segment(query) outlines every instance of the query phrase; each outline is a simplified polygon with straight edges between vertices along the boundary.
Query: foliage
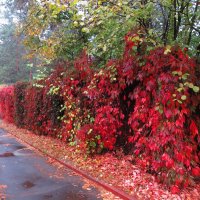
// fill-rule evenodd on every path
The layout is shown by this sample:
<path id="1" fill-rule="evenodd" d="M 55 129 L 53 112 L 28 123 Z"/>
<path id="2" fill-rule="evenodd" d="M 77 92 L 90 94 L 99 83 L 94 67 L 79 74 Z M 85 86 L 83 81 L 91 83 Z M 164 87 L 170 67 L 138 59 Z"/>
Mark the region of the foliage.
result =
<path id="1" fill-rule="evenodd" d="M 68 5 L 60 1 L 55 2 L 57 3 L 46 1 L 40 2 L 36 1 L 32 1 L 29 6 L 26 19 L 24 21 L 22 28 L 18 30 L 18 33 L 26 36 L 24 39 L 24 44 L 30 49 L 29 54 L 26 56 L 30 58 L 36 54 L 42 59 L 48 60 L 52 61 L 60 59 L 66 59 L 73 60 L 80 52 L 84 46 L 84 40 L 87 40 L 84 33 L 82 33 L 80 28 L 75 28 L 73 24 L 72 17 L 77 11 L 72 11 L 68 9 Z"/>
<path id="2" fill-rule="evenodd" d="M 0 29 L 0 83 L 2 84 L 15 83 L 16 81 L 23 80 L 29 80 L 30 72 L 31 70 L 27 65 L 29 61 L 23 59 L 23 55 L 25 54 L 25 50 L 23 45 L 21 43 L 21 39 L 15 36 L 15 27 L 14 23 L 9 23 L 11 24 L 6 24 L 1 26 Z"/>
<path id="3" fill-rule="evenodd" d="M 25 93 L 25 98 L 24 107 L 26 111 L 25 115 L 23 120 L 25 121 L 25 127 L 31 130 L 34 130 L 36 133 L 41 134 L 47 135 L 56 136 L 57 132 L 59 132 L 59 120 L 56 118 L 60 115 L 59 110 L 60 112 L 60 105 L 62 101 L 60 97 L 56 95 L 49 95 L 45 89 L 43 88 L 30 85 L 29 85 L 20 93 Z M 42 84 L 41 81 L 37 85 Z"/>
<path id="4" fill-rule="evenodd" d="M 179 188 L 186 187 L 194 183 L 195 178 L 200 175 L 199 159 L 200 155 L 198 146 L 200 138 L 199 133 L 199 124 L 200 120 L 198 115 L 199 105 L 199 88 L 196 70 L 198 66 L 193 59 L 187 55 L 187 49 L 182 50 L 179 46 L 153 47 L 144 36 L 141 29 L 140 31 L 129 32 L 125 37 L 125 48 L 122 58 L 109 60 L 105 66 L 100 70 L 93 69 L 93 59 L 84 51 L 73 63 L 69 62 L 60 63 L 51 75 L 35 83 L 41 87 L 31 86 L 24 88 L 25 99 L 24 108 L 26 108 L 26 113 L 24 117 L 25 127 L 29 128 L 42 134 L 56 136 L 72 145 L 76 145 L 91 154 L 98 153 L 105 151 L 115 150 L 121 146 L 126 152 L 133 155 L 138 164 L 147 171 L 156 175 L 158 181 L 163 182 L 171 187 L 172 192 L 178 192 Z M 3 97 L 5 93 L 0 93 Z"/>
<path id="5" fill-rule="evenodd" d="M 13 123 L 14 121 L 14 101 L 13 97 L 14 91 L 14 87 L 12 86 L 5 86 L 1 87 L 0 104 L 0 114 L 1 118 L 8 122 L 9 122 Z"/>
<path id="6" fill-rule="evenodd" d="M 60 120 L 56 119 L 60 116 L 60 106 L 62 103 L 62 98 L 57 95 L 51 95 L 47 94 L 47 92 L 44 88 L 40 88 L 33 86 L 29 83 L 23 82 L 18 82 L 13 86 L 8 86 L 4 88 L 1 88 L 1 103 L 0 107 L 1 111 L 1 117 L 9 122 L 15 123 L 18 127 L 22 127 L 26 128 L 30 130 L 34 130 L 35 133 L 47 135 L 56 136 L 59 131 L 60 127 Z"/>
<path id="7" fill-rule="evenodd" d="M 151 172 L 157 174 L 158 180 L 178 188 L 191 184 L 191 176 L 199 176 L 200 171 L 199 162 L 198 143 L 200 139 L 198 130 L 199 118 L 195 113 L 195 108 L 199 107 L 199 95 L 196 94 L 199 92 L 199 87 L 195 85 L 198 79 L 195 75 L 195 62 L 186 55 L 178 46 L 168 48 L 157 48 L 151 51 L 134 65 L 137 76 L 130 72 L 134 69 L 129 68 L 125 65 L 124 71 L 126 71 L 127 81 L 131 81 L 135 79 L 139 81 L 138 86 L 130 93 L 130 97 L 135 99 L 135 105 L 128 121 L 133 135 L 129 137 L 129 142 L 134 144 L 134 152 L 140 164 Z M 133 48 L 129 46 L 128 49 L 130 50 Z M 132 58 L 136 60 L 138 56 Z M 129 43 L 130 37 L 127 39 Z"/>
<path id="8" fill-rule="evenodd" d="M 182 47 L 189 46 L 189 52 L 194 55 L 199 43 L 199 4 L 197 0 L 167 0 L 163 1 L 139 0 L 123 0 L 97 1 L 89 0 L 81 1 L 77 0 L 71 1 L 54 1 L 50 2 L 46 0 L 41 2 L 34 0 L 29 3 L 27 17 L 22 26 L 19 32 L 25 35 L 25 44 L 32 50 L 31 54 L 35 53 L 49 60 L 66 59 L 72 60 L 85 48 L 87 48 L 88 53 L 94 57 L 96 61 L 95 64 L 101 67 L 105 64 L 108 59 L 118 58 L 122 56 L 124 47 L 123 39 L 127 32 L 133 30 L 136 26 L 144 30 L 144 33 L 149 42 L 154 44 L 173 45 L 177 43 Z"/>
<path id="9" fill-rule="evenodd" d="M 11 122 L 15 119 L 15 123 L 41 134 L 55 136 L 72 145 L 77 145 L 88 153 L 92 154 L 115 150 L 120 146 L 127 153 L 132 154 L 136 162 L 147 171 L 156 175 L 158 181 L 163 182 L 171 187 L 172 192 L 176 193 L 181 188 L 193 184 L 195 180 L 200 174 L 199 156 L 200 158 L 199 145 L 200 140 L 199 131 L 200 120 L 198 113 L 200 109 L 199 100 L 198 64 L 187 55 L 200 55 L 197 51 L 199 47 L 199 1 L 193 0 L 169 0 L 161 1 L 139 0 L 133 1 L 129 0 L 91 1 L 38 1 L 34 0 L 27 4 L 26 17 L 18 33 L 24 36 L 24 44 L 30 48 L 28 58 L 32 58 L 35 53 L 49 62 L 68 59 L 70 61 L 57 64 L 50 76 L 38 80 L 32 85 L 21 83 L 15 84 L 13 94 L 12 89 L 4 88 L 1 93 L 1 110 L 5 107 L 6 113 L 3 118 Z M 15 108 L 12 107 L 14 97 Z"/>
<path id="10" fill-rule="evenodd" d="M 15 84 L 14 91 L 14 98 L 15 114 L 15 124 L 19 127 L 23 127 L 25 122 L 24 123 L 26 113 L 24 112 L 26 112 L 25 105 L 26 101 L 25 103 L 25 88 L 27 87 L 28 83 L 20 82 L 19 82 Z"/>
<path id="11" fill-rule="evenodd" d="M 25 59 L 25 55 L 28 53 L 23 44 L 24 35 L 17 35 L 16 32 L 18 26 L 17 22 L 25 18 L 20 15 L 25 12 L 25 5 L 23 5 L 23 9 L 15 11 L 13 3 L 17 1 L 25 4 L 25 1 L 11 0 L 4 0 L 1 5 L 1 16 L 2 20 L 0 23 L 0 84 L 7 84 L 14 83 L 18 81 L 27 81 L 32 79 L 32 73 L 35 73 L 34 67 L 37 63 L 35 58 L 31 59 Z"/>

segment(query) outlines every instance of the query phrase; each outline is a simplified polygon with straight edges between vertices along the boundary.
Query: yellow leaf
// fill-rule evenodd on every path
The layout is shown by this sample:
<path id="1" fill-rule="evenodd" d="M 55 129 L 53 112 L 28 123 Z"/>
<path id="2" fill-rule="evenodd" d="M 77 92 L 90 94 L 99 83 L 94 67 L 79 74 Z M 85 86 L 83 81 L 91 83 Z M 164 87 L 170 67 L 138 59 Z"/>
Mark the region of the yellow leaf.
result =
<path id="1" fill-rule="evenodd" d="M 167 45 L 165 50 L 164 53 L 165 55 L 171 52 L 171 46 L 169 45 Z"/>
<path id="2" fill-rule="evenodd" d="M 104 53 L 107 49 L 106 45 L 104 45 L 103 49 Z"/>

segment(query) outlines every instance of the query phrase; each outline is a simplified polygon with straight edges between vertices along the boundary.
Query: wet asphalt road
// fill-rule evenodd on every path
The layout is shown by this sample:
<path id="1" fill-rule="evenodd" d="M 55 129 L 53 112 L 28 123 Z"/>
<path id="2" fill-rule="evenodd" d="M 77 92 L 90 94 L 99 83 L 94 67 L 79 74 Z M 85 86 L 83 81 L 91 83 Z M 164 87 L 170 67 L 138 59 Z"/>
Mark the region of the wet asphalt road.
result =
<path id="1" fill-rule="evenodd" d="M 0 129 L 0 185 L 6 185 L 7 187 L 5 190 L 6 200 L 91 200 L 102 199 L 98 197 L 99 191 L 93 187 L 89 190 L 83 189 L 84 181 L 81 177 L 75 176 L 69 169 L 64 173 L 59 171 L 59 169 L 54 166 L 50 165 L 42 156 L 38 155 L 28 148 L 17 141 L 7 133 L 4 130 Z M 5 198 L 0 197 L 0 200 Z"/>

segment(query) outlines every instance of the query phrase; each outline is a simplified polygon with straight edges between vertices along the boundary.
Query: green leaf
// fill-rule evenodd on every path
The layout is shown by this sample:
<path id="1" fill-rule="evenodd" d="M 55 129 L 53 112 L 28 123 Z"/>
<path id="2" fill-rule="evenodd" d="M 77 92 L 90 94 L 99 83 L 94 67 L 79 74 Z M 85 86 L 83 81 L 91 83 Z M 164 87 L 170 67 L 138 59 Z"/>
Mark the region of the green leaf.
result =
<path id="1" fill-rule="evenodd" d="M 159 110 L 159 108 L 161 107 L 157 106 L 156 105 L 155 110 Z"/>
<path id="2" fill-rule="evenodd" d="M 193 83 L 189 83 L 188 87 L 192 89 L 194 87 Z"/>
<path id="3" fill-rule="evenodd" d="M 182 79 L 185 80 L 187 80 L 187 78 L 189 75 L 190 74 L 186 73 L 182 75 Z"/>
<path id="4" fill-rule="evenodd" d="M 187 98 L 187 96 L 186 95 L 182 95 L 181 98 L 181 100 L 186 100 Z"/>
<path id="5" fill-rule="evenodd" d="M 163 109 L 159 108 L 159 113 L 162 114 L 163 114 Z"/>
<path id="6" fill-rule="evenodd" d="M 177 99 L 178 103 L 182 104 L 182 101 L 178 100 Z"/>
<path id="7" fill-rule="evenodd" d="M 135 51 L 137 51 L 137 46 L 133 46 L 132 50 L 133 49 Z"/>
<path id="8" fill-rule="evenodd" d="M 104 53 L 107 49 L 106 45 L 104 45 L 103 49 Z"/>
<path id="9" fill-rule="evenodd" d="M 155 30 L 151 29 L 148 31 L 149 35 L 153 35 L 153 31 Z"/>
<path id="10" fill-rule="evenodd" d="M 177 91 L 180 92 L 184 89 L 182 88 L 178 88 Z"/>
<path id="11" fill-rule="evenodd" d="M 78 26 L 78 22 L 76 21 L 74 21 L 74 25 L 75 27 Z"/>
<path id="12" fill-rule="evenodd" d="M 71 6 L 75 6 L 78 2 L 80 0 L 74 0 L 71 2 Z"/>
<path id="13" fill-rule="evenodd" d="M 82 32 L 89 33 L 89 29 L 85 27 L 83 29 L 82 27 Z"/>
<path id="14" fill-rule="evenodd" d="M 98 134 L 96 137 L 97 140 L 100 140 L 101 138 L 100 134 L 99 136 Z"/>
<path id="15" fill-rule="evenodd" d="M 95 148 L 96 147 L 96 143 L 93 141 L 92 140 L 89 144 L 90 146 Z"/>
<path id="16" fill-rule="evenodd" d="M 179 73 L 176 71 L 172 71 L 172 72 L 173 75 L 177 75 Z"/>
<path id="17" fill-rule="evenodd" d="M 198 93 L 199 91 L 199 87 L 197 86 L 193 86 L 193 88 L 192 88 L 195 93 Z"/>
<path id="18" fill-rule="evenodd" d="M 90 121 L 91 123 L 95 121 L 96 120 L 92 117 L 91 116 Z"/>

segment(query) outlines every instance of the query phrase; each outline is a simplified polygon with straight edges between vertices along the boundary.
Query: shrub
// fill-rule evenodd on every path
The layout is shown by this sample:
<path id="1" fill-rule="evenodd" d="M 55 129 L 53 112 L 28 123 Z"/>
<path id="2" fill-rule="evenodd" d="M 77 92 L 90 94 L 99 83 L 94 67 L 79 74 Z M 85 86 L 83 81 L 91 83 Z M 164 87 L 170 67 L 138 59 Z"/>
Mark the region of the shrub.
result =
<path id="1" fill-rule="evenodd" d="M 2 119 L 8 122 L 13 123 L 14 121 L 14 98 L 13 100 L 14 92 L 14 87 L 12 86 L 6 86 L 0 89 L 0 115 Z"/>
<path id="2" fill-rule="evenodd" d="M 130 32 L 125 38 L 125 48 L 122 58 L 108 61 L 107 65 L 98 70 L 94 68 L 92 60 L 85 52 L 72 63 L 63 63 L 58 65 L 50 76 L 44 80 L 36 83 L 40 88 L 24 83 L 15 84 L 15 108 L 16 124 L 24 126 L 40 134 L 55 136 L 73 145 L 78 145 L 88 153 L 99 153 L 103 150 L 113 150 L 120 146 L 128 153 L 133 155 L 138 164 L 147 171 L 156 175 L 158 180 L 171 186 L 172 191 L 178 191 L 178 188 L 185 187 L 193 183 L 194 179 L 200 175 L 199 155 L 199 145 L 200 139 L 199 133 L 200 125 L 200 119 L 198 115 L 200 97 L 195 61 L 177 46 L 171 47 L 153 47 L 145 40 L 144 36 Z M 1 112 L 2 117 L 8 121 L 13 121 L 13 87 L 2 89 L 0 93 L 1 111 L 5 108 L 5 113 Z"/>
<path id="3" fill-rule="evenodd" d="M 183 187 L 193 183 L 193 177 L 200 175 L 198 148 L 198 142 L 200 138 L 198 130 L 199 117 L 195 115 L 195 110 L 198 105 L 198 95 L 199 87 L 194 85 L 198 82 L 195 73 L 195 62 L 178 47 L 176 46 L 169 48 L 156 48 L 152 50 L 147 54 L 141 56 L 136 53 L 131 62 L 134 63 L 131 67 L 122 62 L 121 67 L 125 72 L 126 82 L 137 80 L 140 84 L 130 93 L 130 97 L 135 100 L 135 105 L 129 117 L 128 122 L 130 126 L 132 134 L 129 138 L 129 142 L 133 144 L 134 149 L 133 152 L 139 164 L 147 170 L 157 175 L 158 180 L 177 187 Z M 128 72 L 135 71 L 135 73 Z"/>
<path id="4" fill-rule="evenodd" d="M 19 127 L 24 127 L 25 123 L 26 113 L 25 106 L 26 102 L 25 99 L 26 89 L 29 83 L 25 82 L 17 82 L 14 86 L 14 100 L 15 116 L 15 124 Z M 31 98 L 29 101 L 30 104 L 31 100 Z"/>

